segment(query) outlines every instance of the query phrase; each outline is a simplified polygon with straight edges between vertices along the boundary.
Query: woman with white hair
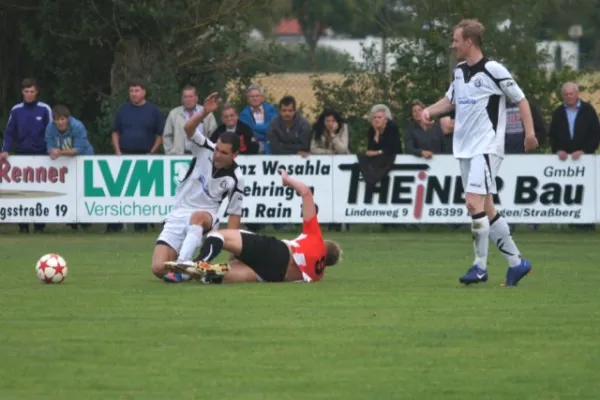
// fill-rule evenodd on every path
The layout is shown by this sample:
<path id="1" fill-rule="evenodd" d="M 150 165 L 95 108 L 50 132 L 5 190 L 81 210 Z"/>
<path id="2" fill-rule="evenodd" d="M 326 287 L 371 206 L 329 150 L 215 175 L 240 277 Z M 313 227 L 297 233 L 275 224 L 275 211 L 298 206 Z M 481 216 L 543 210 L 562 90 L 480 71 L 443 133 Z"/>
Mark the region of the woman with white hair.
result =
<path id="1" fill-rule="evenodd" d="M 398 126 L 392 120 L 391 112 L 388 106 L 381 104 L 377 104 L 372 107 L 369 116 L 369 121 L 371 125 L 368 132 L 368 142 L 366 156 L 376 156 L 384 154 L 389 155 L 401 154 L 403 152 L 401 140 Z"/>

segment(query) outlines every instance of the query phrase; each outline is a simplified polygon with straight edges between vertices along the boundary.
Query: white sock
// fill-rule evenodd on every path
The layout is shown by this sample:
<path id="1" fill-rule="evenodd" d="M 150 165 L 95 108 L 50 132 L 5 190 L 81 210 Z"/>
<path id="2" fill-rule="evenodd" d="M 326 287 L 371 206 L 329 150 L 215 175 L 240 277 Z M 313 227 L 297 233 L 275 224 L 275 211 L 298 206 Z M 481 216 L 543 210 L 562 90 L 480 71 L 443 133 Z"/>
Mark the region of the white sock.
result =
<path id="1" fill-rule="evenodd" d="M 498 214 L 492 219 L 490 226 L 490 232 L 489 234 L 490 238 L 498 248 L 499 250 L 504 256 L 508 262 L 510 267 L 518 266 L 521 262 L 521 258 L 520 253 L 510 233 L 510 228 L 505 218 Z"/>
<path id="2" fill-rule="evenodd" d="M 202 244 L 203 236 L 203 228 L 199 225 L 191 225 L 188 229 L 188 231 L 181 248 L 178 259 L 179 262 L 184 261 L 188 261 L 192 260 L 195 250 Z"/>
<path id="3" fill-rule="evenodd" d="M 487 261 L 489 246 L 489 236 L 490 230 L 489 219 L 485 213 L 480 213 L 472 216 L 472 225 L 471 230 L 472 230 L 475 259 L 473 263 L 485 270 L 487 269 Z"/>

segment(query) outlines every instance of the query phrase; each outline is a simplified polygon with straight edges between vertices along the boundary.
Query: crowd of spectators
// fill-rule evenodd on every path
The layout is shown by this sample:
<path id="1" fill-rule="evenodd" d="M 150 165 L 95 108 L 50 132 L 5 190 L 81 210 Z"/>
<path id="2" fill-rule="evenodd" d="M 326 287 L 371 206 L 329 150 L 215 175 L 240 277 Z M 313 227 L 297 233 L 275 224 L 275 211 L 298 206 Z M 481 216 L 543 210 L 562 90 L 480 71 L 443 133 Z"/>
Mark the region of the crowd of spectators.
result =
<path id="1" fill-rule="evenodd" d="M 234 132 L 241 138 L 240 154 L 300 155 L 351 154 L 350 138 L 358 135 L 351 135 L 350 128 L 343 116 L 343 110 L 325 109 L 312 123 L 299 112 L 294 96 L 285 96 L 275 105 L 266 102 L 261 86 L 251 85 L 246 92 L 248 104 L 239 110 L 231 104 L 225 104 L 220 111 L 220 124 L 214 115 L 209 115 L 198 128 L 206 136 L 215 142 L 223 132 Z M 27 78 L 22 81 L 23 101 L 12 108 L 4 132 L 0 160 L 13 155 L 45 155 L 54 158 L 95 154 L 84 124 L 71 114 L 68 107 L 58 103 L 52 107 L 38 99 L 39 87 L 35 79 Z M 129 83 L 129 99 L 116 110 L 111 135 L 113 151 L 117 155 L 149 155 L 154 154 L 181 155 L 190 154 L 183 126 L 192 115 L 203 110 L 196 88 L 188 84 L 181 90 L 181 104 L 169 111 L 166 120 L 158 107 L 146 99 L 146 87 L 142 81 L 134 80 Z M 415 99 L 410 106 L 412 121 L 396 121 L 387 105 L 378 104 L 365 111 L 370 125 L 365 134 L 367 145 L 364 155 L 370 157 L 385 155 L 407 154 L 428 159 L 440 154 L 452 154 L 452 139 L 454 116 L 449 114 L 432 123 L 425 123 L 420 115 L 426 105 Z M 548 139 L 553 153 L 562 160 L 579 158 L 583 154 L 594 154 L 600 143 L 600 124 L 597 113 L 592 105 L 580 98 L 576 83 L 567 82 L 562 87 L 563 102 L 553 111 L 548 131 L 538 105 L 531 105 L 537 139 L 541 144 Z M 506 154 L 524 154 L 524 130 L 518 107 L 507 103 Z M 123 229 L 123 224 L 108 224 L 106 232 L 117 232 Z M 147 224 L 134 224 L 134 230 L 140 232 L 148 230 Z M 29 233 L 29 224 L 19 224 L 20 233 Z M 34 232 L 43 232 L 45 224 L 34 224 Z M 88 226 L 73 224 L 72 229 Z"/>

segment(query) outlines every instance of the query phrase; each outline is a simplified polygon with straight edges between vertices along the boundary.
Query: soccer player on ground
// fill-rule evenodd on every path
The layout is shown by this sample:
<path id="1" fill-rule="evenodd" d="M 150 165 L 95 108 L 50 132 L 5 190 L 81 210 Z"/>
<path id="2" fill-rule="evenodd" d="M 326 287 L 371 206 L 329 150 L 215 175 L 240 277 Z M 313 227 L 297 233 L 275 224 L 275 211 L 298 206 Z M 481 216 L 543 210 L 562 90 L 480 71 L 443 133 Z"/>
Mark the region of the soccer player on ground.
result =
<path id="1" fill-rule="evenodd" d="M 324 277 L 326 266 L 337 265 L 342 251 L 336 242 L 323 239 L 311 190 L 304 184 L 288 176 L 285 170 L 281 170 L 283 184 L 294 188 L 302 198 L 303 227 L 302 234 L 292 241 L 281 240 L 236 229 L 219 230 L 208 234 L 201 248 L 199 255 L 194 262 L 167 262 L 165 266 L 169 269 L 183 271 L 199 279 L 204 283 L 270 282 L 288 282 L 293 281 L 316 282 Z M 237 258 L 229 265 L 213 265 L 209 264 L 224 248 Z"/>
<path id="2" fill-rule="evenodd" d="M 239 137 L 234 133 L 229 132 L 223 133 L 215 145 L 196 129 L 203 119 L 218 108 L 220 102 L 214 92 L 204 102 L 203 111 L 192 116 L 183 127 L 190 142 L 190 149 L 194 157 L 184 178 L 177 188 L 174 207 L 167 217 L 162 231 L 157 239 L 152 260 L 152 270 L 157 277 L 168 282 L 178 283 L 190 279 L 186 274 L 172 274 L 164 269 L 164 262 L 169 261 L 191 261 L 196 249 L 201 245 L 204 235 L 219 224 L 218 213 L 224 199 L 228 197 L 229 201 L 226 211 L 228 215 L 228 228 L 239 229 L 242 211 L 244 186 L 242 174 L 234 160 L 239 153 Z"/>
<path id="3" fill-rule="evenodd" d="M 466 205 L 472 218 L 472 232 L 474 244 L 475 259 L 473 265 L 459 281 L 466 285 L 488 281 L 487 263 L 489 240 L 493 241 L 508 261 L 509 267 L 507 271 L 505 285 L 514 286 L 531 271 L 532 264 L 522 257 L 511 236 L 508 222 L 495 210 L 492 194 L 498 193 L 495 180 L 504 155 L 506 97 L 518 104 L 525 130 L 525 151 L 534 151 L 538 145 L 536 138 L 529 104 L 522 91 L 506 68 L 500 63 L 489 60 L 483 56 L 481 48 L 484 28 L 477 20 L 463 20 L 454 28 L 452 47 L 461 62 L 455 68 L 453 81 L 445 96 L 440 101 L 422 111 L 422 118 L 426 121 L 455 109 L 455 123 L 453 143 L 453 154 L 459 161 L 462 180 L 466 195 Z"/>

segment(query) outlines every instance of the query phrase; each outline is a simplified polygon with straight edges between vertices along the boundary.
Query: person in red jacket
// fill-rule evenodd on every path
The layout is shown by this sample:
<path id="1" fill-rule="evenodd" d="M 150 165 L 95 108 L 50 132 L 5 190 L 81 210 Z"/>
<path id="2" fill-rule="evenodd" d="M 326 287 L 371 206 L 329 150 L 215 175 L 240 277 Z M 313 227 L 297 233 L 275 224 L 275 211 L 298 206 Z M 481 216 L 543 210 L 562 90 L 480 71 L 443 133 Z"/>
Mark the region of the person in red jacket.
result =
<path id="1" fill-rule="evenodd" d="M 316 282 L 324 277 L 326 267 L 335 265 L 339 262 L 341 254 L 340 246 L 334 241 L 323 239 L 317 216 L 317 210 L 312 193 L 308 186 L 288 176 L 285 170 L 281 171 L 283 185 L 293 187 L 302 198 L 303 224 L 302 234 L 292 240 L 283 240 L 236 229 L 219 230 L 208 234 L 195 261 L 165 263 L 165 268 L 178 273 L 185 273 L 205 283 L 268 282 Z M 222 250 L 227 250 L 235 257 L 231 264 L 210 265 L 210 262 L 218 256 Z"/>

